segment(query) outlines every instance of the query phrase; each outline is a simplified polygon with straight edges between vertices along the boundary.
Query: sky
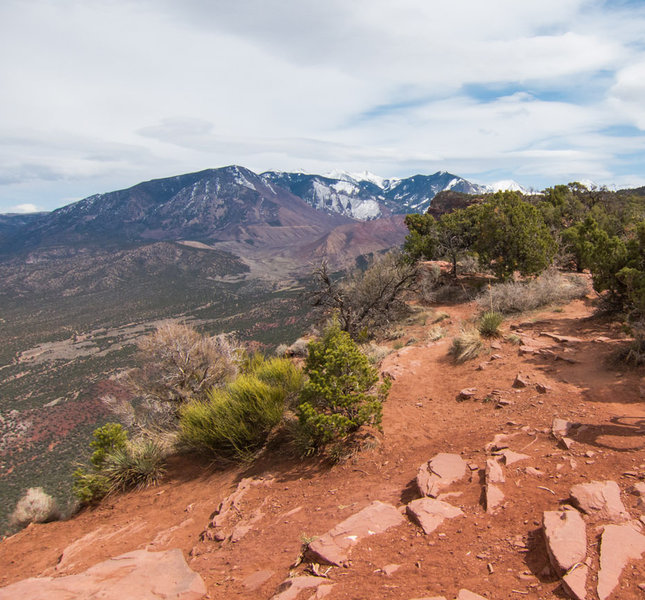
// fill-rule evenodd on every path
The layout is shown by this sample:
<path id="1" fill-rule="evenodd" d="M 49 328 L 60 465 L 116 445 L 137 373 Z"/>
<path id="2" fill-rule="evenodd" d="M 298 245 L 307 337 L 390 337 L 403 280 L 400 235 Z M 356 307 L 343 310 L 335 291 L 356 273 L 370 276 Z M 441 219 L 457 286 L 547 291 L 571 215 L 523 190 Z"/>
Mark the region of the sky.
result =
<path id="1" fill-rule="evenodd" d="M 0 213 L 50 210 L 96 193 L 125 188 L 142 181 L 233 164 L 254 170 L 368 171 L 390 178 L 445 170 L 482 184 L 510 178 L 531 189 L 582 180 L 621 187 L 645 185 L 645 0 L 225 0 L 1 0 L 0 5 Z"/>

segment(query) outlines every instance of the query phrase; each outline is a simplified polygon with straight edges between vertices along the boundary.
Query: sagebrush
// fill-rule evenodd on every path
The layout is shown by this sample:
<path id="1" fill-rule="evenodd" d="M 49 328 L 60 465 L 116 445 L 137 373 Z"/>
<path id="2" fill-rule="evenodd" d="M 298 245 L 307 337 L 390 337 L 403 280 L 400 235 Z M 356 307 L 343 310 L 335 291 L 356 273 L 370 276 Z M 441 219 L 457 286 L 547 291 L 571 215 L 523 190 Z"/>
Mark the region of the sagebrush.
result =
<path id="1" fill-rule="evenodd" d="M 57 503 L 54 498 L 45 492 L 42 487 L 35 487 L 27 490 L 25 494 L 18 502 L 10 517 L 10 524 L 15 527 L 23 527 L 31 523 L 43 523 L 56 520 L 60 517 L 60 513 Z"/>

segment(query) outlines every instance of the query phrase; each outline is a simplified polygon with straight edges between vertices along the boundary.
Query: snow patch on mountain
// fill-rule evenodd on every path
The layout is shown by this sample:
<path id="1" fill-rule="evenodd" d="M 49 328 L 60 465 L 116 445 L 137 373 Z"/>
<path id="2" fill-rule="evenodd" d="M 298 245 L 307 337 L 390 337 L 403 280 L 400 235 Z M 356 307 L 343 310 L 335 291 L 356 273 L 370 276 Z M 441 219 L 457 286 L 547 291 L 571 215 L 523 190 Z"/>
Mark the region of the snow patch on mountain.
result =
<path id="1" fill-rule="evenodd" d="M 500 191 L 511 191 L 518 192 L 524 194 L 528 194 L 532 192 L 526 188 L 525 188 L 515 181 L 513 180 L 502 180 L 489 184 L 486 186 L 489 191 L 493 193 Z"/>

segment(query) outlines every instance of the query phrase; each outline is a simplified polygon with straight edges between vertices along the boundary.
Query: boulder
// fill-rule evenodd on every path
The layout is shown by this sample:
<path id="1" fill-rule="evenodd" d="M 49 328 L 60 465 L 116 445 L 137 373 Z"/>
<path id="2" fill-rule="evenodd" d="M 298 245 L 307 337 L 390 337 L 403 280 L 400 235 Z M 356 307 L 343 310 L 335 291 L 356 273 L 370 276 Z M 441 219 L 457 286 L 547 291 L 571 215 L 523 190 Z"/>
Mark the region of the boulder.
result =
<path id="1" fill-rule="evenodd" d="M 407 505 L 406 510 L 411 519 L 420 525 L 425 533 L 428 534 L 435 530 L 444 520 L 464 515 L 462 510 L 448 503 L 430 498 L 422 498 L 414 500 Z"/>
<path id="2" fill-rule="evenodd" d="M 613 481 L 592 481 L 594 482 L 574 485 L 571 489 L 570 493 L 574 504 L 587 514 L 594 518 L 612 521 L 622 521 L 629 520 L 630 516 L 622 502 L 620 495 L 620 489 L 617 483 Z"/>
<path id="3" fill-rule="evenodd" d="M 348 556 L 352 548 L 364 538 L 373 535 L 382 533 L 391 528 L 404 522 L 404 518 L 397 508 L 391 505 L 376 501 L 344 520 L 329 531 L 309 544 L 308 549 L 310 554 L 316 559 L 322 562 L 337 566 L 347 565 Z"/>
<path id="4" fill-rule="evenodd" d="M 605 526 L 601 539 L 600 552 L 600 564 L 597 590 L 600 600 L 607 599 L 618 584 L 621 573 L 630 560 L 639 559 L 645 551 L 645 537 L 630 524 L 612 525 Z"/>
<path id="5" fill-rule="evenodd" d="M 552 566 L 559 574 L 563 574 L 576 564 L 584 561 L 587 551 L 586 526 L 578 510 L 565 508 L 564 510 L 550 511 L 545 511 L 543 517 L 543 528 L 547 549 Z"/>
<path id="6" fill-rule="evenodd" d="M 172 549 L 161 552 L 133 551 L 104 561 L 79 574 L 53 578 L 47 577 L 26 579 L 0 589 L 0 600 L 68 600 L 72 598 L 98 598 L 105 600 L 198 600 L 208 592 L 202 578 L 187 566 L 181 549 Z"/>
<path id="7" fill-rule="evenodd" d="M 463 459 L 458 454 L 440 453 L 435 456 L 429 461 L 420 466 L 417 475 L 417 484 L 421 495 L 425 496 L 436 497 L 443 489 L 464 478 L 467 473 L 467 465 Z"/>

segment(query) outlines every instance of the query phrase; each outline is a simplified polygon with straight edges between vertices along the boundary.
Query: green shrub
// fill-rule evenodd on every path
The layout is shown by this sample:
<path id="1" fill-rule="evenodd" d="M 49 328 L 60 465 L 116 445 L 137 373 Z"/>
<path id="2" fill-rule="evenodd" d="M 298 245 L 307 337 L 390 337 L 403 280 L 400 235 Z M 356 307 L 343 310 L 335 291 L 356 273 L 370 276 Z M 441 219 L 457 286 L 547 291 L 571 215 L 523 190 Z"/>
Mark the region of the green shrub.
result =
<path id="1" fill-rule="evenodd" d="M 153 440 L 145 439 L 138 439 L 129 442 L 124 446 L 117 449 L 107 455 L 100 473 L 105 476 L 109 485 L 109 492 L 124 491 L 131 489 L 140 489 L 157 484 L 165 472 L 164 464 L 165 458 L 165 452 L 163 447 Z"/>
<path id="2" fill-rule="evenodd" d="M 473 328 L 462 329 L 458 336 L 453 338 L 450 353 L 454 358 L 457 363 L 462 363 L 475 358 L 479 355 L 483 347 L 483 344 L 478 330 Z"/>
<path id="3" fill-rule="evenodd" d="M 378 373 L 347 332 L 341 330 L 338 322 L 334 321 L 327 327 L 321 340 L 310 343 L 308 356 L 305 366 L 305 372 L 308 377 L 301 394 L 301 402 L 297 410 L 300 427 L 310 442 L 310 452 L 333 442 L 342 443 L 352 433 L 364 424 L 380 427 L 382 416 L 382 403 L 386 399 L 391 383 L 389 379 L 377 386 L 379 378 Z"/>
<path id="4" fill-rule="evenodd" d="M 89 445 L 94 451 L 90 459 L 91 464 L 98 469 L 102 466 L 108 454 L 124 447 L 127 441 L 127 431 L 119 424 L 110 422 L 101 427 L 97 428 L 93 433 L 93 440 Z"/>
<path id="5" fill-rule="evenodd" d="M 482 314 L 479 320 L 478 329 L 481 335 L 485 337 L 495 337 L 499 335 L 499 329 L 504 319 L 502 315 L 496 311 L 490 310 Z"/>
<path id="6" fill-rule="evenodd" d="M 206 400 L 193 402 L 183 408 L 180 417 L 180 440 L 188 446 L 227 459 L 247 459 L 264 444 L 271 430 L 281 421 L 287 399 L 296 395 L 302 384 L 302 374 L 286 359 L 274 358 L 255 365 L 255 372 L 242 375 L 223 389 L 211 389 Z"/>
<path id="7" fill-rule="evenodd" d="M 73 483 L 72 492 L 82 505 L 90 504 L 96 502 L 106 496 L 110 490 L 110 483 L 107 477 L 99 471 L 88 470 L 82 467 L 75 470 L 73 474 Z"/>
<path id="8" fill-rule="evenodd" d="M 10 522 L 12 526 L 21 528 L 31 523 L 43 523 L 55 520 L 60 518 L 60 513 L 56 502 L 54 498 L 46 493 L 40 486 L 35 488 L 29 488 L 25 494 L 18 502 L 10 517 Z"/>

